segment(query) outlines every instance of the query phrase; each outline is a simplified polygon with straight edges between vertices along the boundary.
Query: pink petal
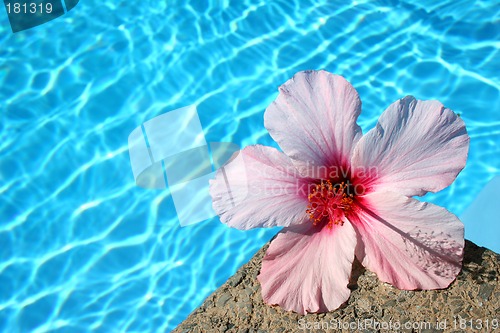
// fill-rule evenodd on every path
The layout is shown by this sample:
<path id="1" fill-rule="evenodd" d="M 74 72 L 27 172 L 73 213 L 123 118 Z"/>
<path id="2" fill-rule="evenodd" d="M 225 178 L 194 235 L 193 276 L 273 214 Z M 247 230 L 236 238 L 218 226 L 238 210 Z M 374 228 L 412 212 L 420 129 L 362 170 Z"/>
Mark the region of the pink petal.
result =
<path id="1" fill-rule="evenodd" d="M 262 287 L 262 296 L 264 301 L 269 304 L 276 304 L 287 310 L 294 311 L 301 314 L 317 312 L 325 312 L 336 309 L 349 298 L 350 291 L 347 287 L 352 267 L 356 242 L 356 234 L 350 223 L 346 220 L 343 226 L 336 225 L 331 229 L 314 227 L 308 220 L 305 224 L 283 229 L 271 243 L 263 260 L 260 274 L 258 278 Z"/>
<path id="2" fill-rule="evenodd" d="M 326 178 L 326 176 L 316 172 L 322 172 L 324 166 L 348 167 L 351 153 L 354 146 L 361 136 L 361 128 L 356 124 L 356 120 L 361 110 L 361 103 L 357 92 L 343 77 L 323 71 L 305 71 L 298 73 L 279 88 L 280 92 L 277 98 L 267 109 L 264 116 L 265 126 L 273 138 L 287 155 L 291 157 L 300 172 L 315 178 Z"/>
<path id="3" fill-rule="evenodd" d="M 400 289 L 412 290 L 417 289 L 429 289 L 446 288 L 454 280 L 461 269 L 464 243 L 464 226 L 457 217 L 442 207 L 427 203 L 392 192 L 375 192 L 362 197 L 361 201 L 364 208 L 359 209 L 357 218 L 350 217 L 351 222 L 355 225 L 360 237 L 356 251 L 356 255 L 365 267 L 376 273 L 381 281 L 387 282 Z"/>
<path id="4" fill-rule="evenodd" d="M 212 197 L 214 210 L 219 215 L 222 222 L 232 227 L 240 229 L 248 229 L 260 227 L 288 226 L 304 219 L 306 215 L 307 202 L 307 188 L 303 179 L 298 177 L 298 173 L 287 156 L 274 148 L 257 145 L 247 147 L 235 154 L 229 162 L 217 171 L 215 179 L 210 181 L 210 193 Z"/>
<path id="5" fill-rule="evenodd" d="M 436 192 L 450 185 L 465 165 L 469 146 L 469 141 L 464 122 L 452 111 L 443 107 L 438 101 L 421 101 L 409 96 L 392 104 L 381 116 L 375 128 L 368 132 L 358 143 L 354 150 L 352 161 L 353 168 L 357 168 L 357 175 L 358 181 L 375 191 L 385 190 L 398 192 L 407 196 L 422 195 L 429 191 Z"/>

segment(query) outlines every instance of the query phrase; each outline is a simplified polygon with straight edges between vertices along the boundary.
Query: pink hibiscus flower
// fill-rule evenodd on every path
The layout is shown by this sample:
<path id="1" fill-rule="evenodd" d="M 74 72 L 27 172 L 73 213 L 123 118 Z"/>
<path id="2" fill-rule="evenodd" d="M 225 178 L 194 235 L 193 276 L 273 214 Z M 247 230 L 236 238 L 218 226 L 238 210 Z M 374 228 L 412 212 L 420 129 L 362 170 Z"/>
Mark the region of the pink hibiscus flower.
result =
<path id="1" fill-rule="evenodd" d="M 213 207 L 223 223 L 239 229 L 280 226 L 284 227 L 270 245 L 263 260 L 259 277 L 264 301 L 301 314 L 334 310 L 343 304 L 351 294 L 348 285 L 355 256 L 367 269 L 377 274 L 380 280 L 405 290 L 447 288 L 461 270 L 464 242 L 464 228 L 458 218 L 444 208 L 412 198 L 441 190 L 451 184 L 466 163 L 469 141 L 464 122 L 453 112 L 436 101 L 420 101 L 408 96 L 390 105 L 379 119 L 376 127 L 363 136 L 356 120 L 361 110 L 361 102 L 355 89 L 342 77 L 323 71 L 306 71 L 299 73 L 280 87 L 278 97 L 267 109 L 264 116 L 265 126 L 284 152 L 270 147 L 257 145 L 244 148 L 219 170 L 210 185 Z"/>

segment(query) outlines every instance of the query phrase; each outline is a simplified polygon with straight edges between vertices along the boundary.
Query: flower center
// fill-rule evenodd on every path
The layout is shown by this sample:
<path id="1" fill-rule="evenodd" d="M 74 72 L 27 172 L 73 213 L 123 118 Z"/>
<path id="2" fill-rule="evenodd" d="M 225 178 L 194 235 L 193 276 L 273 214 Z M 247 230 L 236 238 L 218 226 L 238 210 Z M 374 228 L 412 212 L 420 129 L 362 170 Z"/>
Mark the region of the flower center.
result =
<path id="1" fill-rule="evenodd" d="M 309 204 L 306 211 L 315 226 L 324 220 L 327 227 L 331 229 L 335 225 L 343 225 L 343 219 L 347 213 L 351 211 L 353 207 L 353 195 L 348 193 L 349 191 L 349 185 L 343 182 L 334 186 L 329 179 L 314 186 L 308 196 Z"/>

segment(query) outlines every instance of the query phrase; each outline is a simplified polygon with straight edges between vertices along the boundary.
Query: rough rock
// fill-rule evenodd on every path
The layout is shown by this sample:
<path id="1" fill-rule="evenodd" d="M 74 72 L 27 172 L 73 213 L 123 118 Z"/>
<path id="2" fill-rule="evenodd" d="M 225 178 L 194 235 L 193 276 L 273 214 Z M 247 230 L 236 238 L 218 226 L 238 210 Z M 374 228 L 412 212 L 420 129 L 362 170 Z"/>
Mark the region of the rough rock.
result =
<path id="1" fill-rule="evenodd" d="M 363 268 L 359 263 L 355 262 L 350 287 L 352 291 L 351 296 L 344 306 L 337 310 L 324 314 L 309 314 L 305 316 L 283 310 L 277 306 L 270 306 L 263 303 L 257 278 L 263 257 L 268 245 L 259 250 L 249 262 L 238 270 L 236 274 L 217 290 L 183 322 L 173 332 L 241 332 L 245 333 L 312 332 L 480 332 L 500 331 L 500 255 L 466 240 L 464 263 L 461 273 L 448 289 L 427 291 L 402 291 L 379 281 L 375 274 Z"/>

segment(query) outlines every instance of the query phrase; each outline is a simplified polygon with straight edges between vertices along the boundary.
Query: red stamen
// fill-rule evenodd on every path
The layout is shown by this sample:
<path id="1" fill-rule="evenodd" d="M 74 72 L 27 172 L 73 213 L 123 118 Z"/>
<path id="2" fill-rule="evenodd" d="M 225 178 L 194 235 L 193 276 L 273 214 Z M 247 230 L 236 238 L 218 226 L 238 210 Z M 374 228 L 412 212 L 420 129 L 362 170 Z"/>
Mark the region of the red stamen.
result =
<path id="1" fill-rule="evenodd" d="M 348 194 L 348 185 L 343 182 L 335 187 L 330 180 L 327 180 L 315 185 L 308 197 L 309 203 L 306 211 L 315 226 L 327 218 L 327 227 L 331 229 L 335 225 L 343 225 L 344 223 L 343 219 L 348 212 L 352 210 L 353 198 L 352 194 Z"/>

